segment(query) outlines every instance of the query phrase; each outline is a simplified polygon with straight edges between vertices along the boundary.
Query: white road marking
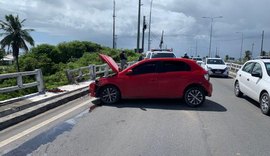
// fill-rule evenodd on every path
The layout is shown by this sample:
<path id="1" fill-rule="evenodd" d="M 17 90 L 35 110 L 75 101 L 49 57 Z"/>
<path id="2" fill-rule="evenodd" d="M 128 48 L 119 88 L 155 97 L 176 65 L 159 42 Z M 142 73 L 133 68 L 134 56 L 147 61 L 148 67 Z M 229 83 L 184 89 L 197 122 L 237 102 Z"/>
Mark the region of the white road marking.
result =
<path id="1" fill-rule="evenodd" d="M 81 107 L 87 104 L 88 104 L 94 100 L 95 100 L 95 98 L 91 98 L 93 99 L 88 100 L 83 103 L 61 113 L 41 123 L 30 128 L 7 139 L 1 142 L 0 143 L 0 148 L 8 144 L 9 144 L 14 141 L 21 138 L 26 135 L 46 125 L 64 116 Z"/>

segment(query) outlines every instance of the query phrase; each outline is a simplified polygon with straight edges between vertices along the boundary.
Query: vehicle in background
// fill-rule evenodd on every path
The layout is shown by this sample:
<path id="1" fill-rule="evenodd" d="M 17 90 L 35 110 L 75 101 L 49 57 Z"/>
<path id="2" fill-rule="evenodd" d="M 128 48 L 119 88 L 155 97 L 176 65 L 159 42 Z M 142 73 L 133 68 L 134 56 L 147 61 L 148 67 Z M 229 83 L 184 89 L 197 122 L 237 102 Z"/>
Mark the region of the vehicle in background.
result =
<path id="1" fill-rule="evenodd" d="M 260 107 L 263 114 L 270 115 L 270 103 L 269 99 L 270 89 L 270 60 L 269 58 L 267 59 L 258 59 L 247 61 L 238 71 L 235 79 L 234 86 L 234 92 L 237 97 L 241 97 L 244 94 L 256 101 L 260 103 Z"/>
<path id="2" fill-rule="evenodd" d="M 204 68 L 205 65 L 202 58 L 200 57 L 192 57 L 193 60 L 197 62 L 196 63 L 200 65 L 200 66 Z"/>
<path id="3" fill-rule="evenodd" d="M 207 70 L 210 76 L 217 76 L 228 77 L 229 73 L 229 70 L 227 66 L 224 61 L 220 58 L 206 58 L 205 65 L 205 70 Z"/>
<path id="4" fill-rule="evenodd" d="M 107 77 L 103 77 L 98 79 L 89 85 L 89 91 L 91 96 L 100 98 L 101 102 L 107 104 L 112 104 L 117 102 L 121 99 L 135 99 L 164 98 L 168 99 L 175 98 L 184 98 L 185 102 L 191 107 L 195 107 L 203 104 L 205 100 L 205 96 L 212 96 L 212 85 L 210 82 L 208 73 L 192 60 L 179 58 L 161 58 L 145 59 L 132 65 L 120 72 L 116 62 L 110 57 L 106 55 L 100 54 L 100 58 L 108 64 L 115 73 Z"/>
<path id="5" fill-rule="evenodd" d="M 145 55 L 146 55 L 145 59 L 160 58 L 176 58 L 175 54 L 174 54 L 172 49 L 151 49 L 151 51 L 147 51 Z"/>

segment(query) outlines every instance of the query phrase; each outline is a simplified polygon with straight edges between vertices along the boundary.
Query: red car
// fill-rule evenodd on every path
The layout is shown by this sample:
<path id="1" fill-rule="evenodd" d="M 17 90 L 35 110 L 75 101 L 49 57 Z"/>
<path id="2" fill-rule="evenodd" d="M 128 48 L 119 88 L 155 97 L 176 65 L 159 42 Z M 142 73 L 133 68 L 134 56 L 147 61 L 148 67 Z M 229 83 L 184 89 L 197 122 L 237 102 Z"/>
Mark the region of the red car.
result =
<path id="1" fill-rule="evenodd" d="M 183 98 L 187 104 L 193 107 L 201 105 L 205 100 L 205 96 L 211 96 L 212 92 L 212 85 L 209 81 L 209 76 L 207 72 L 194 61 L 190 59 L 178 58 L 161 58 L 147 59 L 136 63 L 120 72 L 117 63 L 110 57 L 99 53 L 100 58 L 107 63 L 114 72 L 115 73 L 107 77 L 102 77 L 89 85 L 90 95 L 94 97 L 100 97 L 100 99 L 103 103 L 108 104 L 116 103 L 121 99 L 132 99 L 165 98 Z"/>

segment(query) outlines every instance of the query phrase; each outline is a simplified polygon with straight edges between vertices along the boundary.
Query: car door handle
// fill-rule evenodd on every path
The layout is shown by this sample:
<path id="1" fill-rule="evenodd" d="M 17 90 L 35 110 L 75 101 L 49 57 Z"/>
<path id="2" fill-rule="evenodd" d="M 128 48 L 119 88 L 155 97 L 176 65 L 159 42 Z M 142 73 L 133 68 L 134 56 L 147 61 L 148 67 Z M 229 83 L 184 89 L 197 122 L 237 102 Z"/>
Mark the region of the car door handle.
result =
<path id="1" fill-rule="evenodd" d="M 246 80 L 249 81 L 249 78 Z"/>
<path id="2" fill-rule="evenodd" d="M 241 77 L 241 74 L 239 74 L 239 77 Z"/>

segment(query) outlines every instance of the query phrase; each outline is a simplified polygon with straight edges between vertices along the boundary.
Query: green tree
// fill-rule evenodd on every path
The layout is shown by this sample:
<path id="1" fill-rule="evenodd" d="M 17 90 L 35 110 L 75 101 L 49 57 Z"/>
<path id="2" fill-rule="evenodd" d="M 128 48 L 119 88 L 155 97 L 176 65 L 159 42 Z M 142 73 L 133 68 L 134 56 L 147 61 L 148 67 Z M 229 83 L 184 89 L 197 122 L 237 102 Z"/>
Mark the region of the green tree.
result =
<path id="1" fill-rule="evenodd" d="M 226 55 L 225 57 L 225 61 L 228 61 L 229 59 L 229 55 Z"/>
<path id="2" fill-rule="evenodd" d="M 243 59 L 244 61 L 245 62 L 251 59 L 251 54 L 252 56 L 251 51 L 247 50 L 246 52 L 245 50 L 245 55 Z"/>
<path id="3" fill-rule="evenodd" d="M 5 51 L 2 49 L 0 49 L 0 60 L 2 60 L 3 59 L 5 55 Z"/>
<path id="4" fill-rule="evenodd" d="M 260 56 L 266 56 L 266 52 L 265 51 L 261 51 Z"/>
<path id="5" fill-rule="evenodd" d="M 23 19 L 21 22 L 19 19 L 18 14 L 15 18 L 12 14 L 4 16 L 6 21 L 4 21 L 0 20 L 0 30 L 3 30 L 4 32 L 5 33 L 0 33 L 0 37 L 4 35 L 4 37 L 0 42 L 2 48 L 6 47 L 6 45 L 9 49 L 10 45 L 13 51 L 13 55 L 16 61 L 17 70 L 18 72 L 20 71 L 18 58 L 19 56 L 19 51 L 20 49 L 24 49 L 27 53 L 28 49 L 26 42 L 27 42 L 31 45 L 34 46 L 34 41 L 29 32 L 33 31 L 33 29 L 23 29 L 23 24 L 26 20 L 27 19 Z"/>

